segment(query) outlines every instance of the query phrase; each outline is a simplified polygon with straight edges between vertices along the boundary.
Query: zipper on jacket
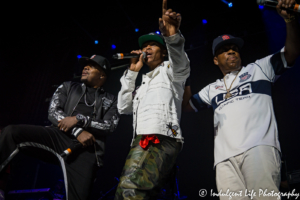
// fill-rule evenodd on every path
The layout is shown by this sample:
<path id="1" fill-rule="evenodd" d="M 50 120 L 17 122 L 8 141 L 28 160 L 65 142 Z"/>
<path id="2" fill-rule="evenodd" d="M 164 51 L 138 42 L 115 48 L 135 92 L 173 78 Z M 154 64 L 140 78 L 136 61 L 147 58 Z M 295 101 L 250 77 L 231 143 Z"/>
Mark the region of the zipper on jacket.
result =
<path id="1" fill-rule="evenodd" d="M 95 157 L 96 155 L 97 166 L 100 167 L 100 163 L 98 159 L 97 155 L 96 151 L 97 153 L 96 148 L 96 143 L 94 143 Z"/>
<path id="2" fill-rule="evenodd" d="M 99 89 L 98 87 L 95 93 L 95 99 L 94 110 L 92 118 L 93 116 L 93 120 L 96 120 L 96 111 L 97 99 L 96 95 L 97 97 L 97 93 Z M 95 155 L 97 162 L 97 166 L 100 167 L 100 163 L 98 159 L 96 147 L 96 141 L 94 144 Z"/>
<path id="3" fill-rule="evenodd" d="M 97 99 L 96 95 L 99 89 L 98 87 L 95 93 L 95 98 L 94 111 L 92 115 L 94 116 L 92 116 L 94 121 L 95 119 L 96 121 L 96 111 Z M 100 108 L 99 107 L 99 109 L 100 109 Z"/>
<path id="4" fill-rule="evenodd" d="M 132 141 L 130 146 L 132 146 L 135 139 L 137 124 L 137 116 L 138 112 L 137 112 L 139 107 L 138 107 L 140 102 L 139 100 L 136 111 L 134 112 L 136 113 L 135 116 L 136 114 L 135 119 L 136 117 L 135 123 L 135 127 L 133 135 Z"/>

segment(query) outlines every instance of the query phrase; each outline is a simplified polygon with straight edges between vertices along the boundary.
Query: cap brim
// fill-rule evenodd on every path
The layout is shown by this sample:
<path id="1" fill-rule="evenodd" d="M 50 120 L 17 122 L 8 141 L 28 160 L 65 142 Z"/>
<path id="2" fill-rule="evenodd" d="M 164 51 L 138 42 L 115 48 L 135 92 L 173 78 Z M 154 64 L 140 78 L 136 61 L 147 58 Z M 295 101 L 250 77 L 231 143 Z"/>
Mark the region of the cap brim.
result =
<path id="1" fill-rule="evenodd" d="M 101 66 L 96 62 L 88 57 L 82 57 L 78 59 L 79 64 L 84 67 L 86 66 L 88 62 L 92 62 L 94 63 L 102 69 L 103 69 L 107 76 L 109 76 L 110 72 L 110 63 L 107 61 L 107 65 L 109 65 L 109 66 L 106 67 L 109 67 L 109 69 L 106 69 Z"/>
<path id="2" fill-rule="evenodd" d="M 156 35 L 144 35 L 140 37 L 139 37 L 138 41 L 139 43 L 140 49 L 144 43 L 148 41 L 155 41 L 163 45 L 164 47 L 165 45 L 165 44 L 163 40 L 163 39 Z"/>
<path id="3" fill-rule="evenodd" d="M 98 63 L 88 57 L 81 57 L 81 59 L 80 57 L 78 61 L 80 65 L 85 66 L 87 66 L 85 65 L 89 62 L 92 62 L 96 64 L 96 65 L 101 67 L 102 68 Z"/>
<path id="4" fill-rule="evenodd" d="M 240 49 L 242 48 L 244 43 L 243 39 L 236 37 L 238 38 L 234 38 L 226 40 L 225 40 L 219 43 L 215 48 L 213 54 L 214 52 L 214 56 L 216 52 L 221 46 L 228 44 L 233 44 L 238 45 L 236 46 Z"/>

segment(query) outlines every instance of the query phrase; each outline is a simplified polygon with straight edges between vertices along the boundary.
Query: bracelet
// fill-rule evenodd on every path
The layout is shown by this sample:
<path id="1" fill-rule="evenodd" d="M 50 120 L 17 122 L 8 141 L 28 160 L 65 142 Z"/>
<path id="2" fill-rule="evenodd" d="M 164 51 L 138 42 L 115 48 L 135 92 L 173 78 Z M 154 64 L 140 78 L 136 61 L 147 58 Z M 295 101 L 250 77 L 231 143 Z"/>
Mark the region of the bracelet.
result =
<path id="1" fill-rule="evenodd" d="M 296 19 L 295 15 L 291 15 L 289 18 L 285 19 L 284 19 L 286 23 L 288 23 L 295 20 Z"/>

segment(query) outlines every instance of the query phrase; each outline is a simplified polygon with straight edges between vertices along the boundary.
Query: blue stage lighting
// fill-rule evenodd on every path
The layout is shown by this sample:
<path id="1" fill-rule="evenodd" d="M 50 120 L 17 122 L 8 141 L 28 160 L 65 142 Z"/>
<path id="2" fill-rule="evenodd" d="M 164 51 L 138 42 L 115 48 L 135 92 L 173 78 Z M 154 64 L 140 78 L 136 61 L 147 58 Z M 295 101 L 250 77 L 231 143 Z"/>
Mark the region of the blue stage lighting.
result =
<path id="1" fill-rule="evenodd" d="M 112 50 L 113 49 L 116 49 L 116 45 L 112 44 L 114 45 L 111 45 Z"/>
<path id="2" fill-rule="evenodd" d="M 138 32 L 140 30 L 137 28 L 136 27 L 135 32 Z"/>
<path id="3" fill-rule="evenodd" d="M 263 9 L 265 7 L 263 5 L 259 5 L 259 9 Z"/>
<path id="4" fill-rule="evenodd" d="M 203 19 L 202 22 L 203 24 L 207 24 L 207 20 L 205 19 Z"/>
<path id="5" fill-rule="evenodd" d="M 82 57 L 81 55 L 77 55 L 77 57 L 78 59 Z"/>
<path id="6" fill-rule="evenodd" d="M 156 34 L 160 34 L 160 32 L 158 31 L 156 31 Z"/>
<path id="7" fill-rule="evenodd" d="M 231 1 L 229 4 L 228 2 L 228 7 L 230 7 L 230 9 L 233 5 Z"/>
<path id="8" fill-rule="evenodd" d="M 95 44 L 98 44 L 98 40 L 95 40 Z"/>

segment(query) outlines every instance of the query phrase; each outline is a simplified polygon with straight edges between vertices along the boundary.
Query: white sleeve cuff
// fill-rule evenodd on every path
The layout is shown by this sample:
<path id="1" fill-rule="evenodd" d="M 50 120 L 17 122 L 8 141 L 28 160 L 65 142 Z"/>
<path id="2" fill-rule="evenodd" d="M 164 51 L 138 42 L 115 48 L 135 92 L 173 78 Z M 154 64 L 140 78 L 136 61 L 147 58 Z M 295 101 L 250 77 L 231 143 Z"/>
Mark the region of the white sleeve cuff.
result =
<path id="1" fill-rule="evenodd" d="M 128 69 L 126 76 L 126 78 L 133 80 L 135 80 L 137 78 L 138 74 L 138 72 L 132 71 Z"/>
<path id="2" fill-rule="evenodd" d="M 81 128 L 74 127 L 72 131 L 72 135 L 77 138 L 79 134 L 84 130 Z"/>
<path id="3" fill-rule="evenodd" d="M 281 58 L 284 66 L 284 68 L 292 68 L 292 66 L 288 66 L 284 55 L 285 49 L 285 47 L 283 47 L 280 51 Z"/>
<path id="4" fill-rule="evenodd" d="M 180 31 L 179 30 L 176 34 L 172 35 L 167 37 L 168 36 L 163 36 L 165 40 L 166 43 L 171 43 L 177 39 L 179 37 L 180 37 L 184 38 Z"/>
<path id="5" fill-rule="evenodd" d="M 197 108 L 195 107 L 190 98 L 189 103 L 196 113 L 197 112 L 198 112 Z"/>

